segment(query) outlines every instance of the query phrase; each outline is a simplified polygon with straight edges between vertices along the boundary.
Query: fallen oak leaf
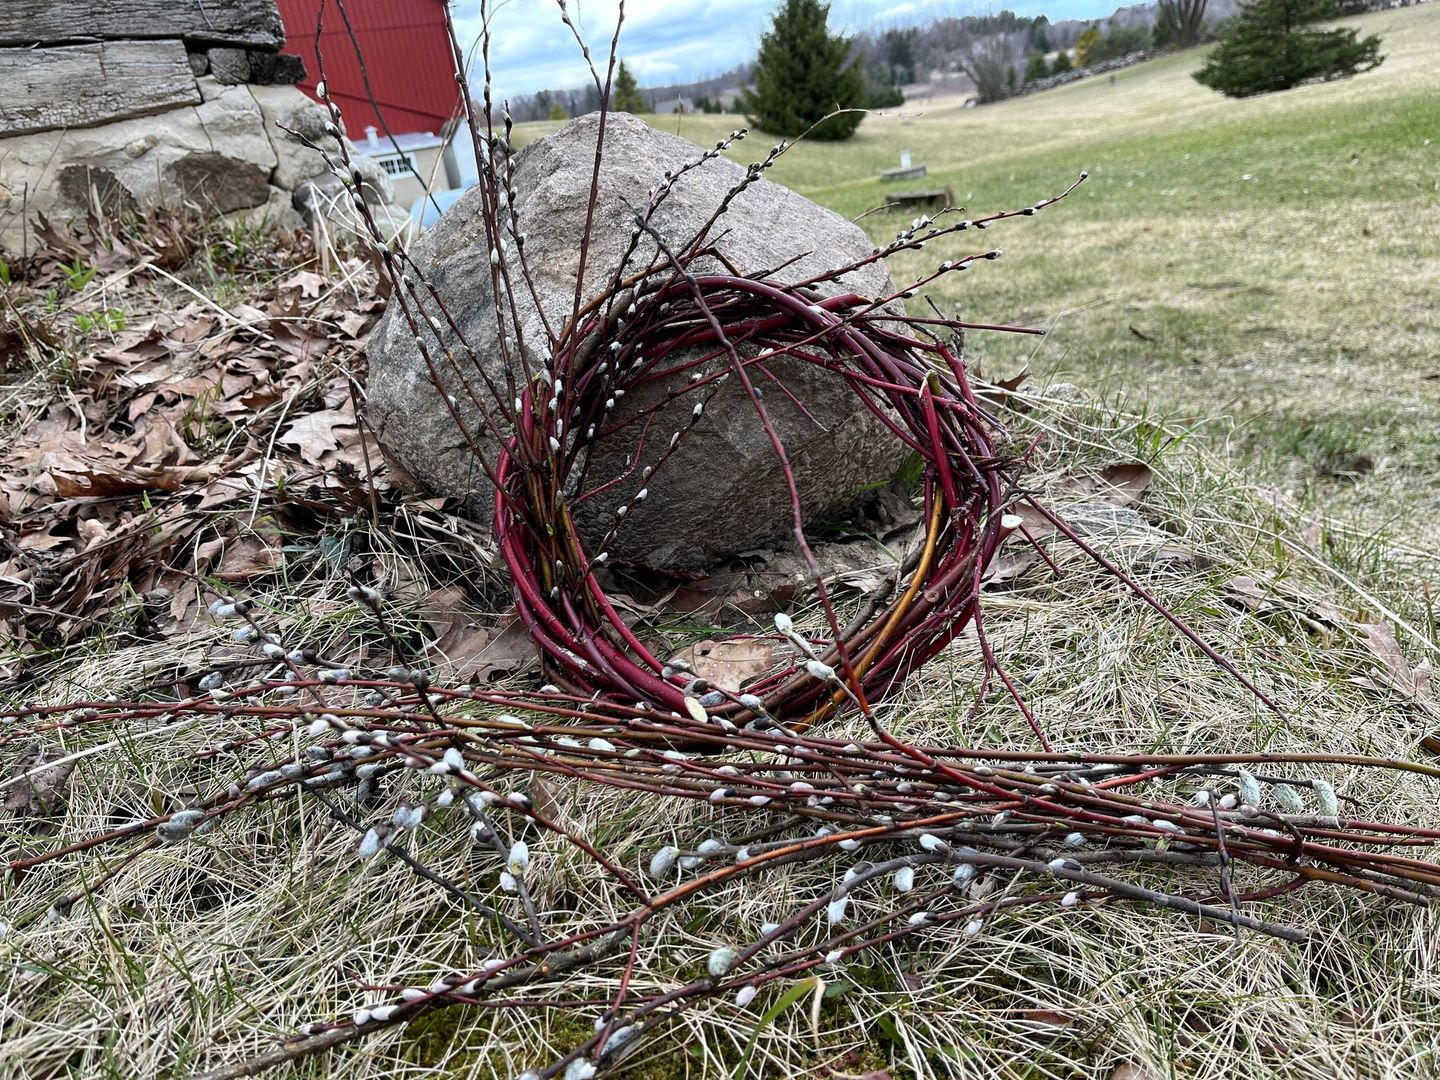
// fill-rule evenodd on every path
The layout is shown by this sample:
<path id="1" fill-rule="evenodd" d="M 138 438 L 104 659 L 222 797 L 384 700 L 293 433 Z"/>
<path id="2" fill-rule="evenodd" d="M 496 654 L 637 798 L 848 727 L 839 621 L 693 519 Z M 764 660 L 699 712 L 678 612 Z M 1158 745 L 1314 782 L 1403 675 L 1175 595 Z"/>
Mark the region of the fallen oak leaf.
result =
<path id="1" fill-rule="evenodd" d="M 707 639 L 693 644 L 677 653 L 673 659 L 680 661 L 698 677 L 706 680 L 722 691 L 738 693 L 744 685 L 770 672 L 775 663 L 775 642 L 757 638 L 736 638 L 721 641 Z"/>
<path id="2" fill-rule="evenodd" d="M 1356 631 L 1373 657 L 1381 663 L 1392 686 L 1406 696 L 1423 705 L 1431 704 L 1429 668 L 1418 670 L 1412 666 L 1401 651 L 1393 627 L 1387 622 L 1351 622 L 1349 626 Z"/>
<path id="3" fill-rule="evenodd" d="M 52 468 L 48 474 L 57 495 L 64 498 L 82 497 L 86 498 L 111 497 L 157 491 L 175 492 L 192 483 L 204 483 L 213 479 L 219 467 L 213 463 L 194 466 L 184 466 L 109 468 L 98 464 L 83 468 Z"/>
<path id="4" fill-rule="evenodd" d="M 297 418 L 275 439 L 279 443 L 296 447 L 303 461 L 312 465 L 320 465 L 325 454 L 340 450 L 343 440 L 347 443 L 353 439 L 355 432 L 344 433 L 345 428 L 354 429 L 358 426 L 353 412 L 348 406 L 341 408 L 320 410 Z"/>
<path id="5" fill-rule="evenodd" d="M 1226 598 L 1251 611 L 1256 611 L 1265 605 L 1269 598 L 1269 594 L 1255 578 L 1244 575 L 1238 575 L 1225 582 L 1222 588 Z"/>
<path id="6" fill-rule="evenodd" d="M 997 558 L 992 562 L 981 580 L 982 587 L 987 588 L 997 586 L 1022 577 L 1027 572 L 1042 562 L 1041 556 L 1032 549 L 1026 553 L 1011 557 Z"/>
<path id="7" fill-rule="evenodd" d="M 283 563 L 284 557 L 280 546 L 272 542 L 266 533 L 258 531 L 252 534 L 232 539 L 226 543 L 219 564 L 211 573 L 216 579 L 227 582 L 243 582 L 271 573 Z"/>
<path id="8" fill-rule="evenodd" d="M 312 271 L 306 270 L 299 270 L 290 277 L 280 282 L 277 287 L 278 290 L 298 290 L 303 299 L 318 299 L 329 283 L 325 277 Z"/>

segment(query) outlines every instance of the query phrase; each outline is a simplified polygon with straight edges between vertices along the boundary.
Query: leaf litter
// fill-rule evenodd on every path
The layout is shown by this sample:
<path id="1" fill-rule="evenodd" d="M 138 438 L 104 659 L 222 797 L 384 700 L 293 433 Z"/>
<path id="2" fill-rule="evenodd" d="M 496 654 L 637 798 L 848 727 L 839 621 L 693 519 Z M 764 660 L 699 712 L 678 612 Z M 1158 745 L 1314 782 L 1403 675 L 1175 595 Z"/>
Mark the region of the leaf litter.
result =
<path id="1" fill-rule="evenodd" d="M 355 518 L 412 501 L 392 476 L 355 410 L 366 341 L 384 306 L 374 274 L 363 260 L 340 261 L 329 274 L 317 273 L 314 249 L 305 233 L 244 246 L 193 223 L 157 218 L 133 236 L 96 223 L 70 231 L 40 225 L 41 249 L 15 265 L 0 308 L 0 639 L 0 680 L 18 679 L 27 669 L 104 628 L 151 640 L 170 639 L 197 625 L 208 604 L 203 583 L 279 585 L 310 562 L 291 563 L 300 552 L 320 554 L 335 571 L 368 572 L 365 563 L 348 564 L 348 541 L 328 539 Z M 444 518 L 421 504 L 409 512 Z"/>

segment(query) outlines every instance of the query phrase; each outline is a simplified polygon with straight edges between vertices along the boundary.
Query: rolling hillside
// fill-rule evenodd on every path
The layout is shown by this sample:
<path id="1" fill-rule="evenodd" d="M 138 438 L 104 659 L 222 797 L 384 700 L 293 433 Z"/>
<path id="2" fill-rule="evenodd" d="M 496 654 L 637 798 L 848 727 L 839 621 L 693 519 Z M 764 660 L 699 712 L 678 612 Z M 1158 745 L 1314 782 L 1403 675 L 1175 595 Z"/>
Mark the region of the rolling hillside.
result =
<path id="1" fill-rule="evenodd" d="M 954 101 L 869 117 L 848 144 L 802 144 L 782 158 L 772 177 L 853 218 L 883 202 L 888 187 L 877 178 L 905 150 L 930 169 L 923 186 L 950 186 L 972 213 L 1024 205 L 1060 190 L 1083 168 L 1091 178 L 1070 200 L 1032 219 L 986 234 L 1007 256 L 950 285 L 938 296 L 981 320 L 1030 322 L 1052 331 L 1037 349 L 1032 339 L 971 336 L 972 356 L 997 377 L 1029 366 L 1037 379 L 1060 378 L 1204 423 L 1217 440 L 1233 438 L 1245 464 L 1325 508 L 1420 539 L 1433 528 L 1409 510 L 1440 501 L 1435 479 L 1440 442 L 1440 211 L 1440 4 L 1362 16 L 1354 22 L 1383 37 L 1386 61 L 1378 70 L 1355 78 L 1242 101 L 1227 100 L 1192 80 L 1203 51 L 1176 54 L 1056 90 L 974 110 Z M 738 117 L 656 117 L 668 129 L 705 144 L 731 128 Z M 891 261 L 897 279 L 962 250 L 957 245 Z M 863 222 L 877 240 L 898 227 L 899 219 L 876 213 Z M 734 157 L 759 158 L 769 141 L 755 133 Z M 523 139 L 555 125 L 526 125 Z"/>

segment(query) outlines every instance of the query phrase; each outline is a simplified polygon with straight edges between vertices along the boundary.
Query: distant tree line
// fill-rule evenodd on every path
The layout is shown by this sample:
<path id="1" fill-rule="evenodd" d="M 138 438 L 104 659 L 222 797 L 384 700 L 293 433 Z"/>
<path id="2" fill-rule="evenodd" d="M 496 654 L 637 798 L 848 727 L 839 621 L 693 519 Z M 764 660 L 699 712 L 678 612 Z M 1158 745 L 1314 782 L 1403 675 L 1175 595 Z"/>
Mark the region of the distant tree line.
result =
<path id="1" fill-rule="evenodd" d="M 753 64 L 746 63 L 709 77 L 686 83 L 637 88 L 644 106 L 637 111 L 647 111 L 660 102 L 686 98 L 693 102 L 697 111 L 723 112 L 720 94 L 746 86 L 752 79 Z M 598 111 L 600 98 L 598 91 L 592 86 L 563 90 L 547 89 L 508 98 L 511 114 L 517 122 L 551 119 L 558 120 Z M 709 101 L 709 108 L 704 108 L 703 101 Z"/>
<path id="2" fill-rule="evenodd" d="M 1236 0 L 1165 0 L 1119 9 L 1108 20 L 1051 22 L 1046 16 L 1026 17 L 1010 11 L 937 19 L 925 26 L 880 28 L 850 37 L 830 34 L 825 24 L 829 6 L 821 0 L 780 0 L 757 63 L 745 64 L 703 80 L 641 90 L 627 64 L 622 63 L 612 93 L 612 106 L 623 111 L 647 111 L 664 102 L 687 99 L 697 112 L 716 113 L 738 109 L 764 118 L 771 131 L 794 134 L 835 109 L 876 109 L 902 106 L 905 87 L 930 80 L 932 73 L 963 72 L 975 83 L 977 100 L 989 103 L 1012 95 L 1024 84 L 1142 51 L 1192 46 L 1222 36 L 1226 39 L 1197 78 L 1225 93 L 1257 93 L 1315 79 L 1339 77 L 1379 64 L 1378 43 L 1347 31 L 1304 31 L 1305 24 L 1374 3 L 1368 0 L 1240 0 L 1240 13 L 1217 23 L 1212 14 L 1236 11 Z M 599 110 L 599 92 L 592 86 L 569 90 L 545 90 L 511 99 L 510 109 L 516 120 L 561 119 Z M 826 131 L 845 138 L 859 123 L 859 114 L 827 123 Z M 726 106 L 722 93 L 743 91 L 741 101 Z"/>

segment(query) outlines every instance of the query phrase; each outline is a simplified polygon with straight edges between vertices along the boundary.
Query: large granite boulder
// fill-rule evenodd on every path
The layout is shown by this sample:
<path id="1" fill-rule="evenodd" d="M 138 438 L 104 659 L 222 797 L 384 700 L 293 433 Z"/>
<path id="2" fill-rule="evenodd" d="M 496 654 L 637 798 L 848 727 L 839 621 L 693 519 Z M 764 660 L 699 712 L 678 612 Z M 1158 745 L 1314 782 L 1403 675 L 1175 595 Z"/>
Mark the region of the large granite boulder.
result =
<path id="1" fill-rule="evenodd" d="M 670 571 L 695 571 L 744 550 L 763 546 L 790 535 L 792 516 L 784 478 L 752 405 L 733 378 L 707 407 L 703 418 L 649 484 L 649 498 L 634 508 L 610 551 L 613 559 Z M 904 449 L 838 376 L 803 362 L 784 358 L 766 364 L 769 376 L 755 374 L 796 476 L 807 518 L 838 507 L 894 473 Z M 491 497 L 482 472 L 435 386 L 397 304 L 386 315 L 370 346 L 369 419 L 391 456 L 423 484 L 439 493 L 468 497 L 476 516 L 489 517 Z M 538 304 L 555 328 L 565 323 L 571 311 L 599 120 L 591 114 L 520 150 L 514 159 L 514 200 Z M 715 232 L 716 248 L 745 274 L 785 266 L 775 277 L 794 282 L 856 261 L 874 249 L 861 229 L 782 186 L 761 179 L 735 200 Z M 702 153 L 695 145 L 624 114 L 614 114 L 607 125 L 599 194 L 585 272 L 586 298 L 604 289 L 630 241 L 634 209 L 643 205 L 652 186 Z M 503 386 L 480 191 L 472 190 L 422 236 L 411 254 L 456 319 L 482 366 Z M 682 248 L 711 216 L 725 193 L 745 175 L 745 168 L 720 156 L 681 178 L 653 222 L 669 247 Z M 592 491 L 624 472 L 639 425 L 595 446 L 585 488 Z M 616 507 L 640 486 L 633 478 L 577 506 L 576 517 L 591 544 L 603 536 Z M 688 421 L 694 399 L 687 396 L 663 408 L 654 422 L 638 464 L 648 463 L 665 447 L 670 432 Z M 886 269 L 877 261 L 822 291 L 878 296 L 894 291 Z M 620 416 L 634 415 L 665 397 L 664 387 L 653 385 L 627 395 L 616 408 Z M 545 340 L 536 305 L 527 294 L 515 300 L 527 343 Z M 465 415 L 472 432 L 490 455 L 495 449 L 473 409 Z M 655 246 L 647 241 L 636 265 L 645 266 Z"/>

